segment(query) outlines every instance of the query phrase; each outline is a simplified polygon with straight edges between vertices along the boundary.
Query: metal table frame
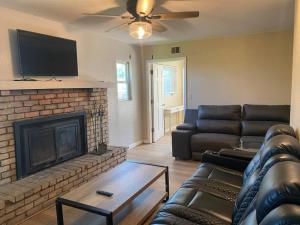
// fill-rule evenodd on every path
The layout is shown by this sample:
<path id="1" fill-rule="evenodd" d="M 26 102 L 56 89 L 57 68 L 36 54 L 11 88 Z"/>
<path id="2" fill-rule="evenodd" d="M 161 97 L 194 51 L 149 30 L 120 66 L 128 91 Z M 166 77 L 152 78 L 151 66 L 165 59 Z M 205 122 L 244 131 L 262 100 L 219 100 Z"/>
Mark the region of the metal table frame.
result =
<path id="1" fill-rule="evenodd" d="M 63 205 L 71 207 L 85 211 L 106 217 L 106 224 L 109 225 L 113 225 L 113 212 L 108 211 L 103 209 L 92 206 L 91 206 L 74 201 L 58 197 L 56 200 L 56 204 L 57 224 L 60 225 L 64 225 L 63 209 Z M 127 160 L 127 162 L 135 163 L 140 164 L 159 167 L 165 168 L 165 184 L 166 198 L 162 201 L 165 202 L 169 200 L 169 170 L 168 166 L 164 166 L 150 163 L 147 163 L 136 161 Z"/>

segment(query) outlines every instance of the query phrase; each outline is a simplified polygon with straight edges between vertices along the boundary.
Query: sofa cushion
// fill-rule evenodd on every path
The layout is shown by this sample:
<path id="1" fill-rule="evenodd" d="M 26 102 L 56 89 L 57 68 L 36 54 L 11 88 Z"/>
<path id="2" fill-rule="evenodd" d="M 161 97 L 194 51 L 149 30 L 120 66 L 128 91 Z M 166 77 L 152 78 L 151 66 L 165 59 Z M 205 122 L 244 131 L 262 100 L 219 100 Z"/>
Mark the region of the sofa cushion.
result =
<path id="1" fill-rule="evenodd" d="M 239 105 L 200 105 L 198 108 L 198 119 L 220 120 L 234 120 L 239 121 L 241 117 L 241 106 Z"/>
<path id="2" fill-rule="evenodd" d="M 181 217 L 174 215 L 171 213 L 166 212 L 162 210 L 161 210 L 154 219 L 151 224 L 152 225 L 188 225 L 199 225 L 187 219 L 185 219 Z"/>
<path id="3" fill-rule="evenodd" d="M 197 120 L 197 132 L 202 133 L 216 133 L 225 134 L 240 135 L 240 123 L 239 121 L 221 120 L 204 120 L 200 119 L 202 120 Z"/>
<path id="4" fill-rule="evenodd" d="M 224 221 L 230 224 L 234 203 L 217 197 L 213 195 L 191 188 L 186 188 L 180 187 L 164 207 L 161 211 L 166 211 L 170 213 L 174 214 L 181 217 L 187 217 L 192 221 L 200 224 L 200 221 L 197 219 L 202 219 L 203 215 L 200 214 L 209 214 L 215 217 L 216 221 Z M 193 216 L 187 215 L 188 211 L 193 214 Z M 193 212 L 199 212 L 194 214 Z"/>
<path id="5" fill-rule="evenodd" d="M 198 117 L 198 110 L 196 109 L 187 109 L 185 110 L 184 123 L 188 123 L 196 125 L 196 121 Z"/>
<path id="6" fill-rule="evenodd" d="M 191 150 L 190 146 L 191 136 L 193 135 L 193 131 L 191 130 L 177 130 L 172 132 L 172 153 L 173 157 L 180 159 L 188 160 L 191 159 Z"/>
<path id="7" fill-rule="evenodd" d="M 241 138 L 241 144 L 242 148 L 248 149 L 249 148 L 259 149 L 263 143 L 264 141 L 264 137 L 258 136 L 244 136 L 242 137 Z"/>
<path id="8" fill-rule="evenodd" d="M 242 121 L 242 136 L 262 136 L 264 137 L 269 128 L 273 126 L 274 125 L 281 124 L 284 122 L 272 121 Z"/>
<path id="9" fill-rule="evenodd" d="M 264 218 L 260 224 L 261 225 L 273 225 L 292 224 L 299 224 L 300 218 L 300 205 L 290 204 L 282 204 L 282 205 L 273 210 Z"/>
<path id="10" fill-rule="evenodd" d="M 224 134 L 208 133 L 199 133 L 191 136 L 191 148 L 193 152 L 200 152 L 202 153 L 208 150 L 218 151 L 223 148 L 231 148 L 238 147 L 240 143 L 240 137 L 235 135 Z"/>
<path id="11" fill-rule="evenodd" d="M 279 135 L 288 135 L 294 137 L 296 137 L 296 134 L 293 128 L 293 127 L 290 126 L 286 124 L 277 124 L 279 125 L 275 125 L 269 128 L 265 136 L 265 141 L 267 141 L 273 137 Z"/>
<path id="12" fill-rule="evenodd" d="M 245 104 L 243 107 L 243 120 L 256 121 L 279 121 L 289 123 L 290 115 L 290 106 L 288 105 L 253 105 Z"/>
<path id="13" fill-rule="evenodd" d="M 202 163 L 194 173 L 191 178 L 207 179 L 216 180 L 225 184 L 239 188 L 242 186 L 243 180 L 243 174 L 240 172 L 222 167 L 215 165 L 207 163 Z"/>
<path id="14" fill-rule="evenodd" d="M 282 162 L 274 165 L 272 169 L 268 171 L 261 184 L 261 186 L 257 195 L 257 219 L 259 224 L 265 216 L 273 209 L 277 207 L 282 204 L 294 203 L 295 204 L 300 204 L 300 175 L 299 177 L 300 169 L 300 164 L 297 162 Z"/>
<path id="15" fill-rule="evenodd" d="M 288 154 L 296 157 L 296 158 L 300 159 L 300 148 L 299 141 L 294 137 L 286 135 L 277 135 L 268 141 L 264 143 L 264 147 L 259 151 L 260 157 L 260 168 L 264 167 L 265 163 L 272 157 L 276 155 L 283 154 Z"/>

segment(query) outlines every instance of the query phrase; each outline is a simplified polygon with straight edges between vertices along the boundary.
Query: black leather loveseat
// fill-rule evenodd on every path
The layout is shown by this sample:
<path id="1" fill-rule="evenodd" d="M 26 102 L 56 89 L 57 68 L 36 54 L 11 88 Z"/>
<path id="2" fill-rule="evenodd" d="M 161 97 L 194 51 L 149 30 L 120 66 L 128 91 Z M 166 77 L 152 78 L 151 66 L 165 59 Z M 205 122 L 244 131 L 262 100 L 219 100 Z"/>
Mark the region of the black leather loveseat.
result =
<path id="1" fill-rule="evenodd" d="M 284 135 L 277 132 L 273 134 L 269 135 L 270 139 L 266 138 L 264 143 L 249 164 L 245 170 L 237 166 L 231 169 L 219 165 L 212 160 L 202 163 L 191 177 L 183 183 L 177 191 L 161 209 L 151 223 L 153 225 L 300 225 L 300 145 L 292 128 L 290 133 Z"/>
<path id="2" fill-rule="evenodd" d="M 172 148 L 173 156 L 179 159 L 190 159 L 201 160 L 202 154 L 207 150 L 218 151 L 225 148 L 234 148 L 238 147 L 247 148 L 260 148 L 267 130 L 273 125 L 278 124 L 289 124 L 290 106 L 286 105 L 247 105 L 242 106 L 238 105 L 200 105 L 197 110 L 195 109 L 187 109 L 185 113 L 185 119 L 184 124 L 178 125 L 176 131 L 172 131 Z"/>

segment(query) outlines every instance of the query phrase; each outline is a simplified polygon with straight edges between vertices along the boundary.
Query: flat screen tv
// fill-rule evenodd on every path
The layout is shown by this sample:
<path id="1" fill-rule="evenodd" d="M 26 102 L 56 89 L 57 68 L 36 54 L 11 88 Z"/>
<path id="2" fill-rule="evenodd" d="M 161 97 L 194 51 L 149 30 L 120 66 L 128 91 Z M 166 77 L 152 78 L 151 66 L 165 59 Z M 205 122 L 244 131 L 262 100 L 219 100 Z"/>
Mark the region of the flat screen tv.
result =
<path id="1" fill-rule="evenodd" d="M 17 34 L 19 57 L 20 71 L 21 75 L 26 76 L 78 76 L 77 53 L 76 45 L 76 41 L 35 33 L 22 30 L 17 30 Z"/>

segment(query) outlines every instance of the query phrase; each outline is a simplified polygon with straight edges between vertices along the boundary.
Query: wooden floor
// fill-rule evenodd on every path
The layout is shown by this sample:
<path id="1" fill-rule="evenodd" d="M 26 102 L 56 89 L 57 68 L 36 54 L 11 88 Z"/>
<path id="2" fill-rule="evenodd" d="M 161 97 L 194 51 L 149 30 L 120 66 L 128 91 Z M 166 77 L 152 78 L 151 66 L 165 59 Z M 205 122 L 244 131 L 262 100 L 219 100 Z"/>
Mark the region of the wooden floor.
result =
<path id="1" fill-rule="evenodd" d="M 178 161 L 173 159 L 171 152 L 171 136 L 165 136 L 156 143 L 154 144 L 147 144 L 139 146 L 133 149 L 128 151 L 128 160 L 136 160 L 153 163 L 164 165 L 168 165 L 170 173 L 170 191 L 172 195 L 175 192 L 182 182 L 191 175 L 198 165 L 199 163 L 191 161 Z M 56 225 L 56 217 L 55 208 L 54 206 L 50 208 L 43 211 L 29 219 L 21 225 Z M 94 224 L 91 221 L 94 217 L 85 217 L 89 221 L 85 221 L 81 219 L 79 223 L 77 218 L 77 222 L 72 223 L 66 223 L 65 225 L 73 224 L 90 225 Z M 69 215 L 73 217 L 78 217 L 72 208 L 67 210 L 70 212 L 65 212 L 65 218 Z M 156 188 L 164 188 L 164 179 L 160 179 L 155 185 Z M 151 217 L 145 224 L 146 225 L 151 221 Z"/>

